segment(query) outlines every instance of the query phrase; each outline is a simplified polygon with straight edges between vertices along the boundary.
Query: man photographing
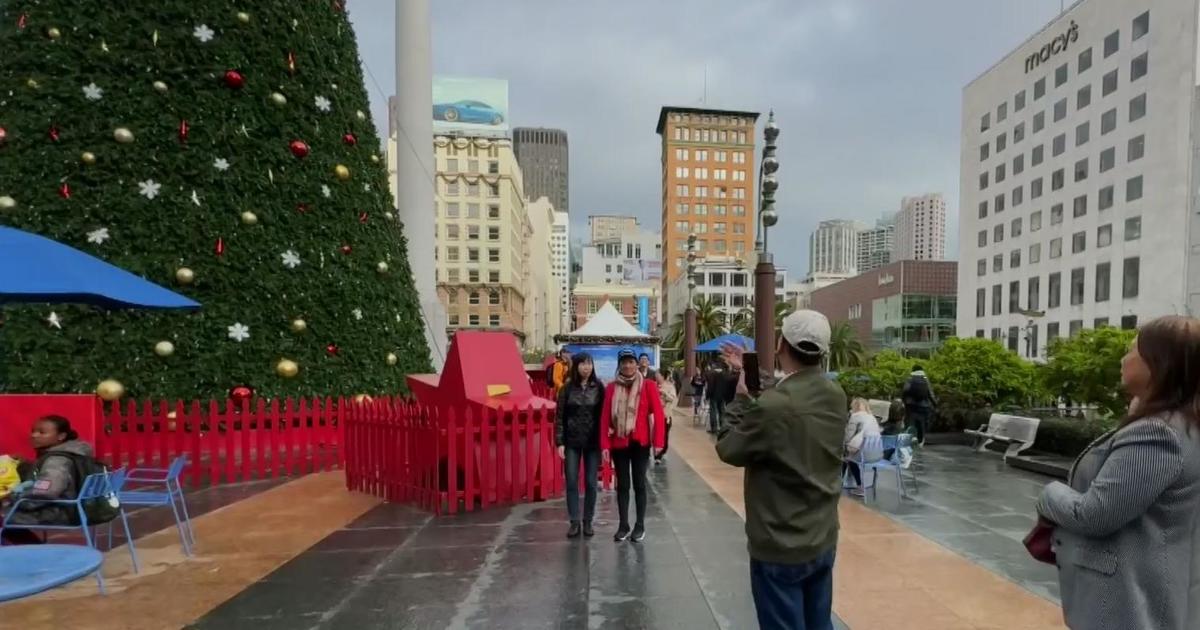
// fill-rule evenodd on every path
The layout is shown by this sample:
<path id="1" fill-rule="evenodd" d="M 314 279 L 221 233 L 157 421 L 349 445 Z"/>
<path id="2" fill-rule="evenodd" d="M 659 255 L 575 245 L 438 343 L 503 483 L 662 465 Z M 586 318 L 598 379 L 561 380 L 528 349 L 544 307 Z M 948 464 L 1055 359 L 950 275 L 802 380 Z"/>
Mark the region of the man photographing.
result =
<path id="1" fill-rule="evenodd" d="M 745 468 L 744 481 L 745 511 L 753 595 L 760 627 L 766 630 L 832 630 L 832 575 L 838 532 L 837 504 L 841 491 L 841 469 L 843 434 L 847 421 L 846 395 L 838 384 L 824 377 L 821 361 L 829 349 L 830 325 L 824 316 L 814 311 L 800 310 L 785 317 L 776 353 L 783 376 L 754 399 L 747 390 L 742 348 L 728 344 L 721 352 L 737 381 L 737 398 L 724 410 L 725 425 L 715 448 L 722 462 Z"/>

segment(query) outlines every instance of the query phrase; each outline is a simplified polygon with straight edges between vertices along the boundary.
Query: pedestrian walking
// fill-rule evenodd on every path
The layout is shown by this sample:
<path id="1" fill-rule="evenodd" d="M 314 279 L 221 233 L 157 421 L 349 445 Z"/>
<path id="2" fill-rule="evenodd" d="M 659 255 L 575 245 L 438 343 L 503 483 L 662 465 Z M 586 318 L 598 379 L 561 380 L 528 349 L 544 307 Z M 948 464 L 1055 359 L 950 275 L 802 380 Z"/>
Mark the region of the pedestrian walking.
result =
<path id="1" fill-rule="evenodd" d="M 916 441 L 923 446 L 925 442 L 925 438 L 937 401 L 927 376 L 920 365 L 914 365 L 910 377 L 903 386 L 901 397 L 904 402 L 905 410 L 905 417 L 910 429 L 915 430 Z"/>
<path id="2" fill-rule="evenodd" d="M 693 423 L 698 425 L 702 404 L 704 400 L 705 380 L 704 376 L 698 369 L 689 382 L 692 400 L 693 414 Z"/>
<path id="3" fill-rule="evenodd" d="M 565 460 L 567 505 L 570 524 L 567 536 L 573 538 L 583 535 L 590 538 L 595 534 L 592 526 L 597 496 L 597 475 L 600 463 L 600 430 L 604 396 L 603 385 L 596 375 L 592 358 L 586 352 L 574 355 L 568 379 L 559 393 L 557 400 L 555 438 L 559 457 Z M 580 468 L 582 464 L 584 492 L 582 518 L 580 514 Z"/>
<path id="4" fill-rule="evenodd" d="M 650 366 L 650 356 L 646 353 L 641 353 L 638 358 L 638 370 L 644 379 L 645 379 L 657 382 L 656 379 L 657 372 Z"/>
<path id="5" fill-rule="evenodd" d="M 1200 579 L 1192 570 L 1198 553 L 1197 530 L 1200 517 L 1200 393 L 1200 319 L 1169 315 L 1144 325 L 1121 363 L 1122 388 L 1136 401 L 1118 427 L 1096 440 L 1074 461 L 1067 483 L 1052 482 L 1043 489 L 1037 504 L 1041 528 L 1053 528 L 1050 538 L 1058 569 L 1065 623 L 1074 630 L 1117 630 L 1121 629 L 1194 630 L 1200 626 L 1200 598 L 1195 597 Z"/>
<path id="6" fill-rule="evenodd" d="M 571 357 L 570 353 L 567 349 L 563 348 L 558 351 L 556 361 L 551 367 L 549 380 L 555 394 L 559 393 L 569 378 L 571 365 Z"/>
<path id="7" fill-rule="evenodd" d="M 673 412 L 678 402 L 678 397 L 668 371 L 659 371 L 657 382 L 664 412 L 665 433 L 662 450 L 655 454 L 654 460 L 656 464 L 663 464 L 669 448 L 669 437 L 673 422 Z"/>
<path id="8" fill-rule="evenodd" d="M 826 317 L 812 310 L 799 310 L 785 317 L 776 353 L 783 377 L 752 399 L 742 372 L 744 349 L 730 344 L 723 349 L 724 358 L 737 377 L 737 397 L 724 414 L 728 424 L 716 446 L 718 457 L 727 464 L 745 468 L 744 485 L 746 529 L 751 566 L 751 586 L 760 628 L 767 630 L 832 630 L 832 575 L 838 532 L 837 506 L 841 490 L 841 470 L 847 399 L 839 384 L 823 376 L 822 359 L 829 349 L 830 327 Z"/>
<path id="9" fill-rule="evenodd" d="M 647 473 L 652 448 L 660 451 L 665 445 L 665 416 L 657 383 L 644 378 L 638 369 L 637 358 L 631 350 L 621 350 L 618 356 L 618 370 L 615 380 L 607 386 L 601 418 L 604 425 L 600 432 L 601 447 L 605 460 L 611 460 L 616 473 L 619 525 L 613 539 L 619 542 L 631 538 L 635 542 L 641 542 L 645 536 L 645 516 L 648 498 Z M 631 529 L 629 518 L 629 496 L 631 488 L 635 496 L 636 520 Z"/>
<path id="10" fill-rule="evenodd" d="M 706 399 L 709 405 L 709 433 L 716 434 L 722 427 L 722 420 L 727 403 L 733 399 L 736 376 L 731 374 L 729 367 L 723 359 L 719 358 L 712 363 L 709 369 L 706 380 Z"/>

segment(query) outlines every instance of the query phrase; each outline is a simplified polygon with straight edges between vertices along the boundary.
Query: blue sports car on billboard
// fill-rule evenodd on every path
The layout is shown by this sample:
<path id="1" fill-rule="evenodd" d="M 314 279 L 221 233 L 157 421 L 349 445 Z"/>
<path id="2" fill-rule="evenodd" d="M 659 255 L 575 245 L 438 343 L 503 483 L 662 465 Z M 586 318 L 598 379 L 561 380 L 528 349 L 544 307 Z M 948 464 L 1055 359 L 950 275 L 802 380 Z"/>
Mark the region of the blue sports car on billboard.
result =
<path id="1" fill-rule="evenodd" d="M 433 105 L 433 116 L 434 120 L 456 123 L 472 123 L 476 124 L 499 125 L 504 122 L 504 116 L 489 105 L 480 101 L 466 100 L 461 100 L 449 103 L 439 103 Z"/>

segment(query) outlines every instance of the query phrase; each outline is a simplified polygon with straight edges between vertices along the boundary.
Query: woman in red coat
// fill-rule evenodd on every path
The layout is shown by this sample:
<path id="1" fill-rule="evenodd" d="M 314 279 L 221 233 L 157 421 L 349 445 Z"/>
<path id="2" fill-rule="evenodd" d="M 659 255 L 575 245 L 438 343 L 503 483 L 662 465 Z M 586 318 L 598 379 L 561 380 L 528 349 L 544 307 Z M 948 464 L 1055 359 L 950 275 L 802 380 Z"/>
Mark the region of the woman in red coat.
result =
<path id="1" fill-rule="evenodd" d="M 620 542 L 632 537 L 633 542 L 641 542 L 645 536 L 644 520 L 647 502 L 647 475 L 652 447 L 658 455 L 664 448 L 667 422 L 657 384 L 652 380 L 643 378 L 639 371 L 637 356 L 627 348 L 618 354 L 618 371 L 615 381 L 607 386 L 602 413 L 601 447 L 605 461 L 611 459 L 616 472 L 618 504 L 620 523 L 613 540 Z M 630 486 L 634 489 L 637 521 L 631 531 L 628 510 Z"/>

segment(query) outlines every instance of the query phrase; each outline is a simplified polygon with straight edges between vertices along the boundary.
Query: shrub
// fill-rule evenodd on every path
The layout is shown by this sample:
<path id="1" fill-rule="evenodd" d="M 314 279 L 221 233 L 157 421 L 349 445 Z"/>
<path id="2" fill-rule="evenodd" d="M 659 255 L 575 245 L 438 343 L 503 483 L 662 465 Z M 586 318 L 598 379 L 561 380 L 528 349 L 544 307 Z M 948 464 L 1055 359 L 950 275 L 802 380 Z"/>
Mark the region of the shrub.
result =
<path id="1" fill-rule="evenodd" d="M 1075 457 L 1079 454 L 1098 437 L 1115 426 L 1113 421 L 1089 421 L 1082 418 L 1046 417 L 1041 419 L 1033 449 L 1041 452 L 1071 457 Z"/>

